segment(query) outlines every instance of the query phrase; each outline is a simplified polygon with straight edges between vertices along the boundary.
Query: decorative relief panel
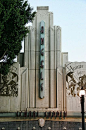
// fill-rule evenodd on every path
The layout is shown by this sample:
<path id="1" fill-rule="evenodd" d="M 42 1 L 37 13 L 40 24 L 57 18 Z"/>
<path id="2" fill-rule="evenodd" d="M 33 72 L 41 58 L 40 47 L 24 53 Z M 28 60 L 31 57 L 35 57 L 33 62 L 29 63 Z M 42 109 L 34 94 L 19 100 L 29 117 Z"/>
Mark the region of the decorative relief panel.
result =
<path id="1" fill-rule="evenodd" d="M 79 91 L 83 85 L 84 89 L 86 89 L 86 65 L 85 64 L 76 62 L 77 63 L 73 63 L 69 62 L 71 63 L 66 64 L 66 83 L 67 95 L 70 95 L 74 97 L 77 96 L 79 96 Z"/>
<path id="2" fill-rule="evenodd" d="M 9 74 L 4 76 L 5 75 L 0 75 L 0 96 L 18 96 L 18 75 L 17 68 L 14 66 L 12 66 L 10 70 Z"/>

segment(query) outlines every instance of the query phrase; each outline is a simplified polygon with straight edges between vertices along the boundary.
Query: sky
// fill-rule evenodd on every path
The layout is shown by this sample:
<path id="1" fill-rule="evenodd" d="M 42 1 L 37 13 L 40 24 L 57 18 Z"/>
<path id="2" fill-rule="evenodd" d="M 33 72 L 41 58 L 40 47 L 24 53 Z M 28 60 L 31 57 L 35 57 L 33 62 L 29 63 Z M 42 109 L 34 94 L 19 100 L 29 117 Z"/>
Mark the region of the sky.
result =
<path id="1" fill-rule="evenodd" d="M 60 26 L 62 31 L 61 35 L 62 47 L 62 52 L 68 52 L 68 60 L 72 62 L 78 61 L 79 62 L 85 61 L 86 63 L 86 0 L 28 0 L 28 4 L 29 3 L 32 8 L 33 6 L 34 11 L 37 11 L 37 6 L 49 6 L 49 11 L 52 12 L 53 12 L 53 21 L 54 25 L 59 26 Z"/>

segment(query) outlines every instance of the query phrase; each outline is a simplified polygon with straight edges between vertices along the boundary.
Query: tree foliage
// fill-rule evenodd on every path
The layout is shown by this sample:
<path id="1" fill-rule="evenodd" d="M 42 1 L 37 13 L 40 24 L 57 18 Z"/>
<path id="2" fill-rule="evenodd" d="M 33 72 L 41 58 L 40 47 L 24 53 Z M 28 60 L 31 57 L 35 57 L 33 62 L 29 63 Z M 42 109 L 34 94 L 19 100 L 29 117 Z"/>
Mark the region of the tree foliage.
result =
<path id="1" fill-rule="evenodd" d="M 13 60 L 18 53 L 20 52 L 21 48 L 21 42 L 28 32 L 28 30 L 26 26 L 25 28 L 25 24 L 29 22 L 32 22 L 33 19 L 36 13 L 37 12 L 33 12 L 33 10 L 30 6 L 26 0 L 24 3 L 24 0 L 0 0 L 0 60 L 2 60 L 2 62 L 0 64 L 0 74 L 6 75 L 9 71 L 10 66 L 13 64 Z"/>

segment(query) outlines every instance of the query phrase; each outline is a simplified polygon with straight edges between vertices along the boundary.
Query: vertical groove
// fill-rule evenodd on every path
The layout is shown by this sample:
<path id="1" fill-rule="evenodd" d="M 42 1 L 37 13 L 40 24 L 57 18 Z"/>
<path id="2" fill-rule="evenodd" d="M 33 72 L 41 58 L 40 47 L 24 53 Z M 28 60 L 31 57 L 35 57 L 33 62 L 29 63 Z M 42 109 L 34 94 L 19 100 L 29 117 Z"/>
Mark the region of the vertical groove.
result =
<path id="1" fill-rule="evenodd" d="M 27 93 L 26 89 L 27 91 L 26 86 L 26 82 L 25 83 L 25 108 L 27 108 L 27 103 L 26 103 L 27 101 L 26 96 L 27 98 Z M 25 75 L 24 79 L 25 77 L 25 82 L 26 80 L 26 73 L 24 71 Z"/>
<path id="2" fill-rule="evenodd" d="M 27 104 L 29 108 L 29 100 L 30 100 L 30 97 L 29 97 L 29 46 L 28 46 L 28 65 L 27 66 L 28 66 L 27 70 L 28 69 L 27 73 L 28 73 L 28 104 Z M 29 31 L 29 33 L 28 33 L 28 44 L 30 44 L 30 37 L 29 37 L 30 31 Z M 29 29 L 30 30 L 30 29 Z"/>
<path id="3" fill-rule="evenodd" d="M 63 112 L 64 110 L 64 99 L 65 101 L 64 97 L 65 99 L 64 95 L 65 91 L 64 93 L 64 67 L 63 70 Z"/>
<path id="4" fill-rule="evenodd" d="M 56 59 L 56 29 L 54 25 L 54 45 L 55 45 L 54 49 L 55 55 L 54 53 L 55 61 L 55 68 L 56 74 L 55 72 L 56 76 L 56 108 L 57 106 L 57 67 L 56 62 L 57 64 Z"/>
<path id="5" fill-rule="evenodd" d="M 50 107 L 50 12 L 49 14 L 49 109 Z"/>
<path id="6" fill-rule="evenodd" d="M 37 23 L 37 18 L 36 16 L 35 23 L 35 109 L 36 107 L 36 46 L 37 34 L 36 36 L 37 32 L 37 27 L 36 29 L 37 25 L 36 27 Z"/>
<path id="7" fill-rule="evenodd" d="M 23 63 L 24 61 L 24 68 L 25 66 L 25 51 L 26 53 L 25 48 L 25 36 L 24 38 L 24 58 Z"/>
<path id="8" fill-rule="evenodd" d="M 57 76 L 56 81 L 56 86 L 57 92 L 56 101 L 57 109 L 58 107 L 58 69 L 56 69 L 56 74 L 57 72 L 56 78 Z"/>
<path id="9" fill-rule="evenodd" d="M 22 96 L 22 73 L 20 76 L 20 83 L 21 87 L 20 98 L 21 99 L 20 102 L 20 110 L 21 110 L 22 98 L 21 94 Z M 10 108 L 11 108 L 11 107 L 10 106 Z"/>
<path id="10" fill-rule="evenodd" d="M 57 107 L 57 68 L 56 70 L 56 109 Z"/>
<path id="11" fill-rule="evenodd" d="M 29 109 L 30 107 L 30 56 L 31 44 L 31 27 L 30 29 L 30 42 L 29 46 L 30 44 L 29 48 L 30 46 L 29 55 Z"/>

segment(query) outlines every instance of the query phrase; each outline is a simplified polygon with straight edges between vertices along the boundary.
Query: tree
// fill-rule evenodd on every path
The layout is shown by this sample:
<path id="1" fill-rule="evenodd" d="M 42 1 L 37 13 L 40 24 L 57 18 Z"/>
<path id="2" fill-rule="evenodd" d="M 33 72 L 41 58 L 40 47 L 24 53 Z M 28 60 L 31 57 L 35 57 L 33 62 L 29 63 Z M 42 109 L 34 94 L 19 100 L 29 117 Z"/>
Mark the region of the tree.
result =
<path id="1" fill-rule="evenodd" d="M 33 10 L 30 6 L 26 0 L 24 3 L 24 0 L 0 0 L 0 61 L 3 61 L 0 64 L 0 74 L 6 75 L 7 74 L 8 74 L 10 67 L 13 63 L 13 60 L 18 53 L 20 52 L 21 48 L 21 42 L 26 35 L 29 31 L 28 30 L 26 26 L 25 28 L 25 24 L 29 22 L 32 22 L 33 19 L 36 13 L 37 12 L 33 12 Z"/>

